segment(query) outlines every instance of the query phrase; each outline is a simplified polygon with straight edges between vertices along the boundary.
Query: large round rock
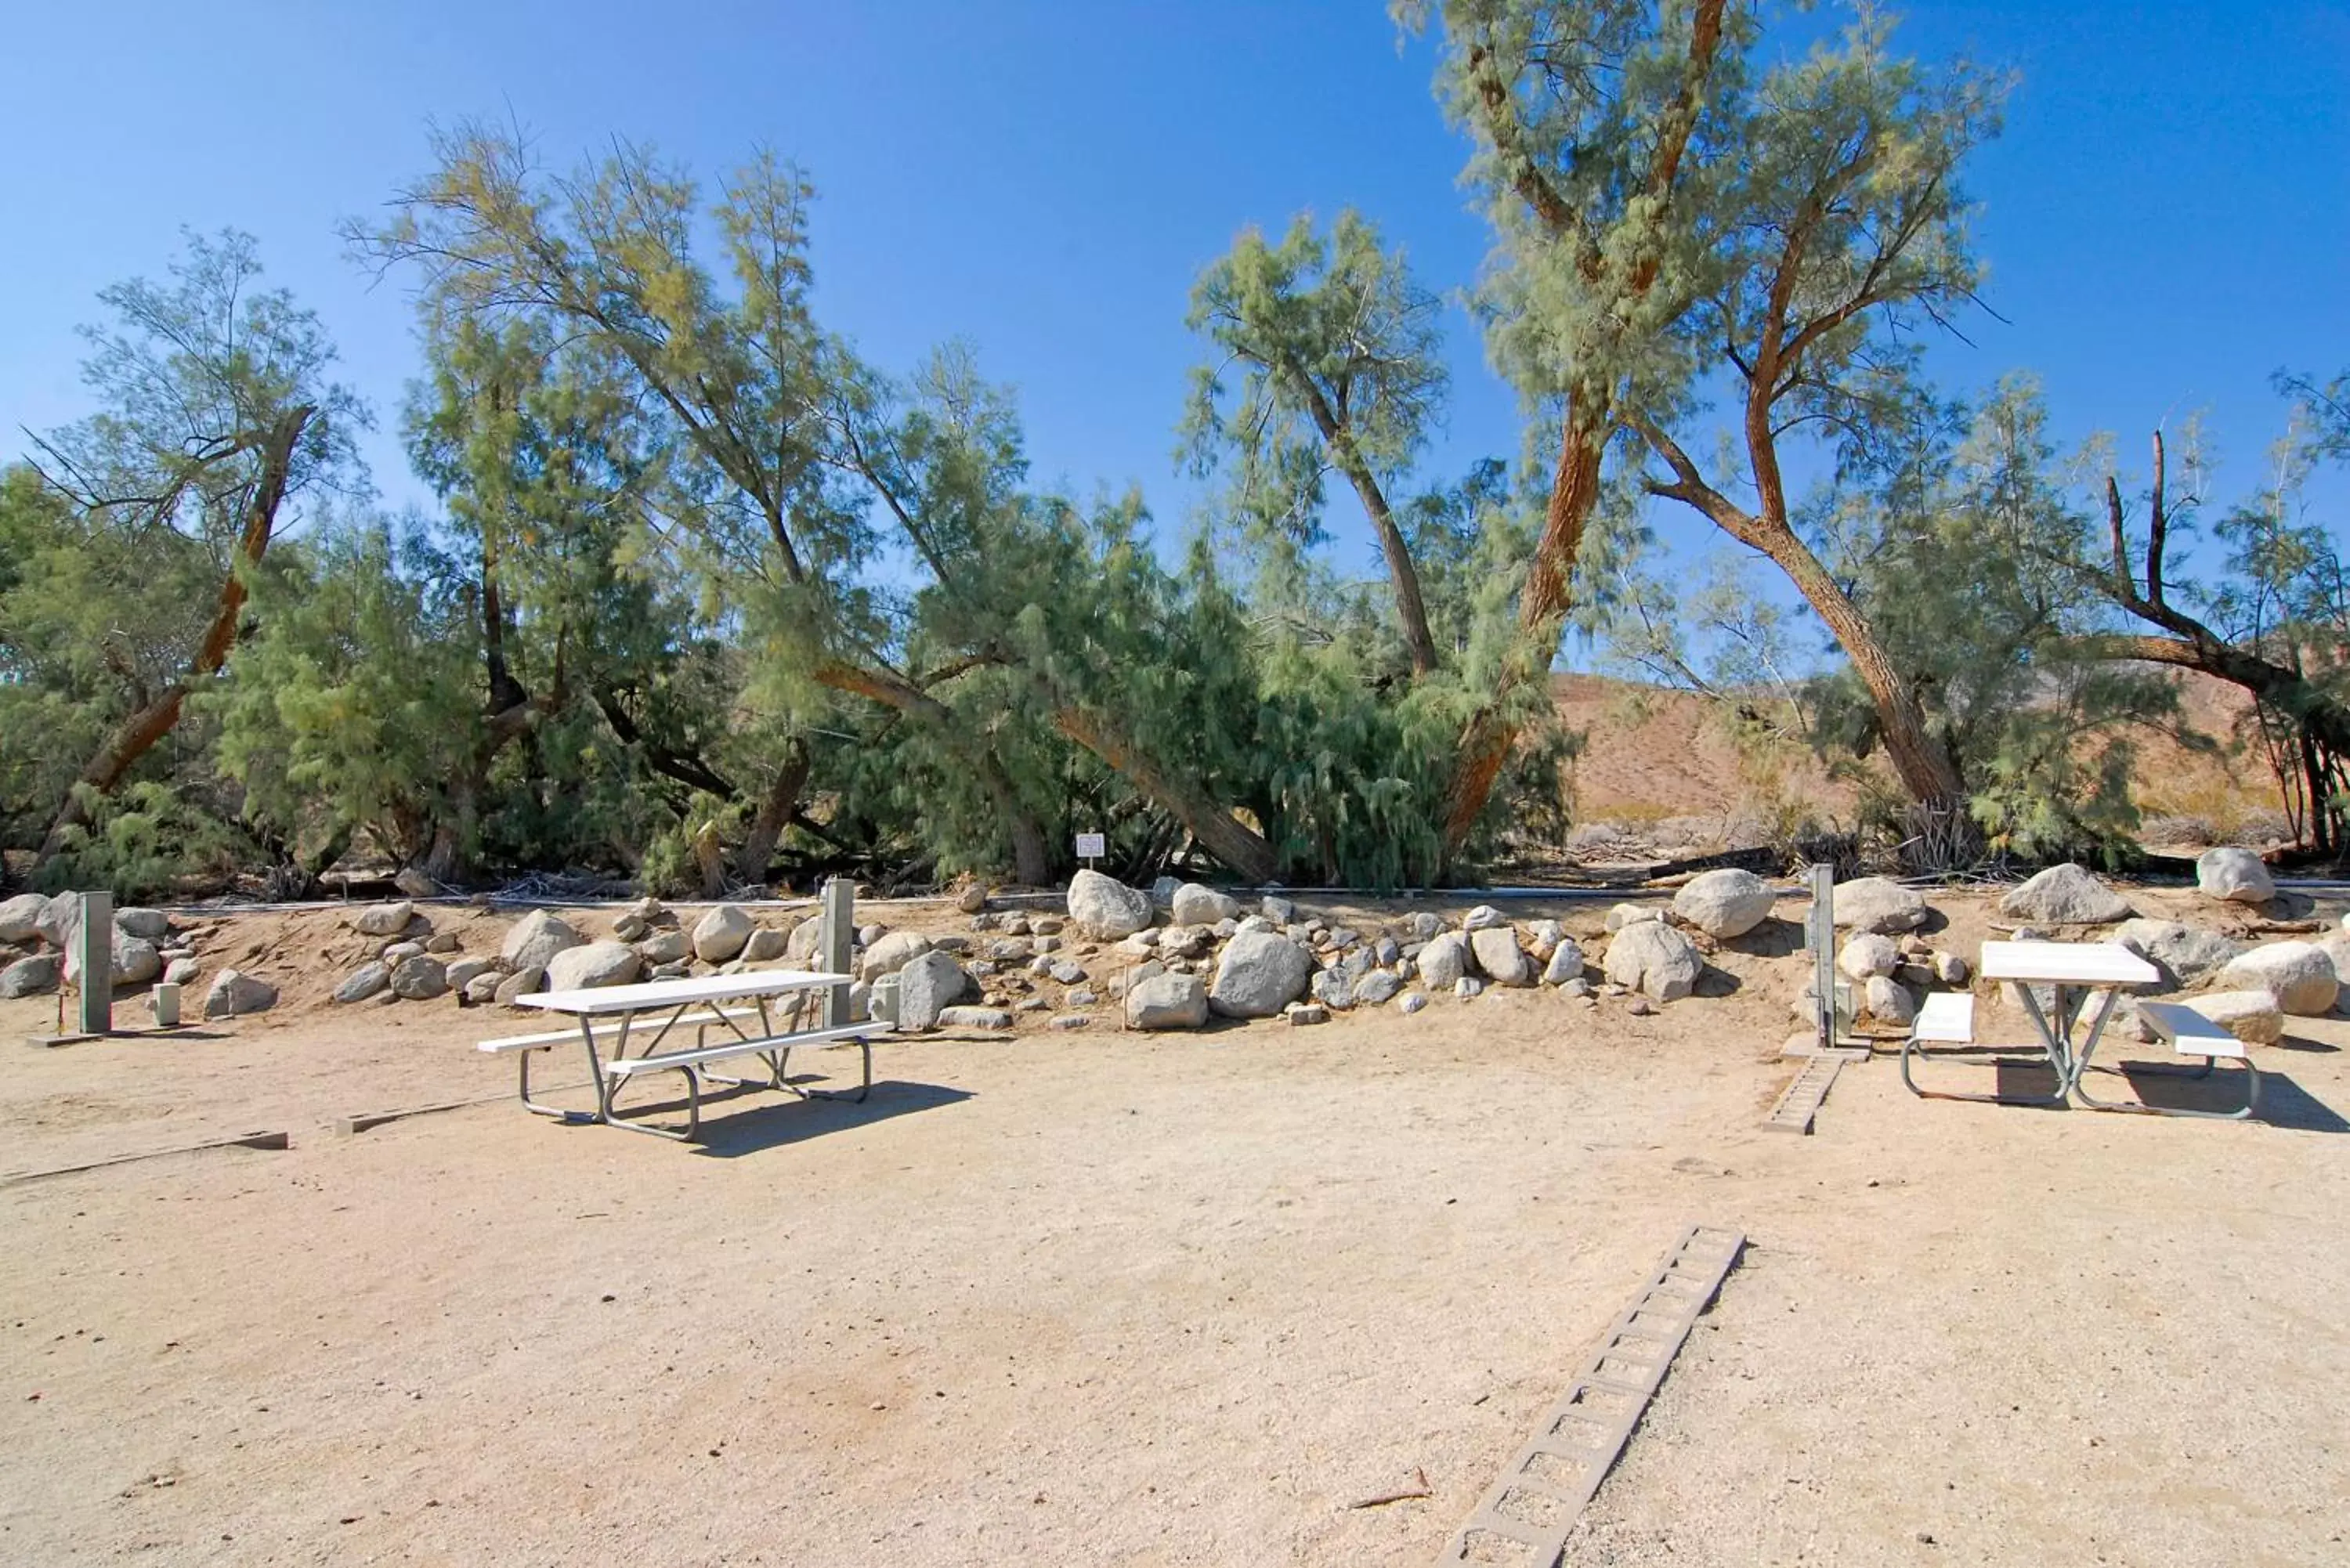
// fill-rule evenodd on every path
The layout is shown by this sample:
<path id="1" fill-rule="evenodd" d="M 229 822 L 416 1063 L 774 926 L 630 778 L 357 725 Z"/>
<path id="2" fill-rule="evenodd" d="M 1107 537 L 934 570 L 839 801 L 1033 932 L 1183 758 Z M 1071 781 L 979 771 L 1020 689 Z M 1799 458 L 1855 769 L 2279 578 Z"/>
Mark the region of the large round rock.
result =
<path id="1" fill-rule="evenodd" d="M 754 925 L 746 912 L 732 904 L 714 907 L 697 923 L 691 936 L 695 955 L 708 963 L 722 963 L 734 959 L 748 942 Z"/>
<path id="2" fill-rule="evenodd" d="M 1284 936 L 1266 931 L 1236 933 L 1222 953 L 1208 1000 L 1212 1010 L 1222 1016 L 1245 1018 L 1274 1016 L 1304 993 L 1315 964 L 1307 950 Z"/>
<path id="3" fill-rule="evenodd" d="M 1115 940 L 1151 926 L 1155 909 L 1149 892 L 1130 888 L 1087 867 L 1074 874 L 1066 898 L 1068 914 L 1087 934 L 1100 940 Z"/>
<path id="4" fill-rule="evenodd" d="M 2274 883 L 2264 863 L 2252 850 L 2239 846 L 2223 846 L 2210 849 L 2198 858 L 2196 868 L 2199 891 L 2211 897 L 2229 901 L 2257 904 L 2268 902 L 2275 894 Z"/>
<path id="5" fill-rule="evenodd" d="M 1776 896 L 1767 881 L 1749 870 L 1723 867 L 1700 874 L 1681 888 L 1672 901 L 1672 911 L 1679 919 L 1717 939 L 1731 939 L 1748 933 L 1770 916 Z"/>
<path id="6" fill-rule="evenodd" d="M 2218 983 L 2224 988 L 2239 990 L 2263 989 L 2274 995 L 2283 1013 L 2300 1016 L 2317 1016 L 2326 1012 L 2334 1006 L 2338 983 L 2332 959 L 2324 949 L 2310 942 L 2286 941 L 2262 945 L 2240 955 L 2220 970 Z"/>
<path id="7" fill-rule="evenodd" d="M 1831 895 L 1835 927 L 1858 931 L 1894 934 L 1917 929 L 1927 921 L 1930 910 L 1922 894 L 1889 878 L 1871 877 L 1835 885 Z"/>
<path id="8" fill-rule="evenodd" d="M 586 944 L 556 954 L 546 969 L 549 990 L 564 991 L 625 984 L 636 981 L 641 971 L 641 959 L 635 950 L 623 943 L 607 941 Z M 395 973 L 395 990 L 399 980 Z"/>
<path id="9" fill-rule="evenodd" d="M 546 910 L 532 910 L 509 929 L 500 952 L 508 968 L 514 971 L 547 965 L 556 954 L 584 943 L 587 940 L 579 931 Z"/>
<path id="10" fill-rule="evenodd" d="M 1139 981 L 1128 989 L 1124 1002 L 1128 1026 L 1143 1030 L 1195 1029 L 1206 1023 L 1210 1007 L 1209 993 L 1197 975 L 1165 972 Z"/>
<path id="11" fill-rule="evenodd" d="M 2067 862 L 2042 871 L 2005 895 L 1998 907 L 2002 914 L 2021 919 L 2062 924 L 2104 924 L 2129 919 L 2135 912 L 2125 898 L 2080 866 Z"/>
<path id="12" fill-rule="evenodd" d="M 865 950 L 858 967 L 859 979 L 868 981 L 902 970 L 911 960 L 930 950 L 933 945 L 931 939 L 920 933 L 909 931 L 895 931 L 886 934 Z"/>
<path id="13" fill-rule="evenodd" d="M 1703 957 L 1683 933 L 1661 921 L 1647 920 L 1630 924 L 1617 933 L 1607 950 L 1605 967 L 1606 978 L 1612 983 L 1640 992 L 1659 1002 L 1670 1002 L 1690 995 L 1704 967 Z"/>
<path id="14" fill-rule="evenodd" d="M 1418 972 L 1425 985 L 1433 990 L 1450 988 L 1471 971 L 1471 951 L 1466 936 L 1457 932 L 1445 932 L 1428 941 L 1415 961 Z"/>
<path id="15" fill-rule="evenodd" d="M 959 1002 L 971 988 L 971 978 L 951 955 L 940 951 L 931 950 L 916 954 L 898 970 L 899 990 L 899 1029 L 909 1033 L 935 1027 L 945 1009 Z"/>
<path id="16" fill-rule="evenodd" d="M 1170 919 L 1174 924 L 1213 927 L 1224 919 L 1238 919 L 1241 910 L 1238 901 L 1230 896 L 1199 883 L 1186 883 L 1177 888 L 1170 902 Z"/>
<path id="17" fill-rule="evenodd" d="M 1512 987 L 1527 986 L 1534 982 L 1535 969 L 1521 947 L 1514 929 L 1506 924 L 1481 928 L 1469 934 L 1469 940 L 1479 969 L 1497 984 Z"/>
<path id="18" fill-rule="evenodd" d="M 48 900 L 39 894 L 24 894 L 0 902 L 0 942 L 21 945 L 29 943 L 41 935 L 41 921 L 47 909 Z"/>
<path id="19" fill-rule="evenodd" d="M 2147 919 L 2135 919 L 2123 922 L 2115 934 L 2116 941 L 2155 964 L 2163 975 L 2162 990 L 2174 990 L 2192 985 L 2218 971 L 2246 950 L 2244 944 L 2221 935 L 2178 922 Z"/>

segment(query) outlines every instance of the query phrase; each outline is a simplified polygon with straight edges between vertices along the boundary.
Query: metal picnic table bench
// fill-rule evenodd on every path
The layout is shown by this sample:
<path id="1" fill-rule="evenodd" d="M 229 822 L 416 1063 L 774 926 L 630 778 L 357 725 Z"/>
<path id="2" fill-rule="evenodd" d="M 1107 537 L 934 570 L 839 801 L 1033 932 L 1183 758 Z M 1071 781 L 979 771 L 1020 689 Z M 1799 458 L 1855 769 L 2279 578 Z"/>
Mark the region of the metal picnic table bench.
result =
<path id="1" fill-rule="evenodd" d="M 704 1083 L 782 1089 L 803 1098 L 851 1098 L 862 1102 L 872 1087 L 870 1036 L 890 1027 L 879 1022 L 798 1027 L 809 1003 L 826 991 L 851 983 L 846 973 L 765 971 L 536 993 L 516 998 L 517 1003 L 575 1017 L 577 1028 L 479 1042 L 483 1053 L 515 1055 L 518 1063 L 518 1095 L 525 1109 L 565 1122 L 605 1124 L 683 1141 L 698 1135 L 701 1090 Z M 570 1040 L 578 1041 L 586 1054 L 598 1099 L 594 1113 L 567 1110 L 532 1099 L 529 1080 L 530 1057 Z M 862 1083 L 853 1097 L 802 1088 L 785 1075 L 792 1049 L 853 1044 L 859 1045 L 863 1061 Z M 638 1076 L 672 1071 L 685 1078 L 688 1099 L 687 1120 L 682 1130 L 624 1116 L 613 1104 L 620 1088 Z M 758 1056 L 769 1069 L 764 1080 L 732 1077 L 708 1071 L 710 1064 L 744 1055 Z M 660 1050 L 673 1029 L 689 1025 L 697 1033 L 692 1048 Z M 770 1009 L 771 1002 L 789 997 L 788 1027 L 776 1029 Z M 628 1051 L 641 1022 L 659 1025 L 633 1056 Z M 714 1025 L 732 1035 L 711 1044 L 706 1038 Z M 598 1047 L 599 1025 L 610 1055 Z M 755 1018 L 756 1033 L 743 1026 Z"/>

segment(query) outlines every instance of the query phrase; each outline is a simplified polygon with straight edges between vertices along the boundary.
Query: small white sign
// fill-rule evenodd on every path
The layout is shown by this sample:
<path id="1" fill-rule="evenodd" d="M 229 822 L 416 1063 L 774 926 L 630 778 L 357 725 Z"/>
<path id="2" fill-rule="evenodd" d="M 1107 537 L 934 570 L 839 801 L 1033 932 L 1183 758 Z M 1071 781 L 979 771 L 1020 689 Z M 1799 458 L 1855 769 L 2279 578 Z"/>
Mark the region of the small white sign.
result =
<path id="1" fill-rule="evenodd" d="M 1107 854 L 1106 835 L 1098 833 L 1084 833 L 1076 836 L 1076 855 L 1082 859 L 1094 859 L 1105 857 Z"/>

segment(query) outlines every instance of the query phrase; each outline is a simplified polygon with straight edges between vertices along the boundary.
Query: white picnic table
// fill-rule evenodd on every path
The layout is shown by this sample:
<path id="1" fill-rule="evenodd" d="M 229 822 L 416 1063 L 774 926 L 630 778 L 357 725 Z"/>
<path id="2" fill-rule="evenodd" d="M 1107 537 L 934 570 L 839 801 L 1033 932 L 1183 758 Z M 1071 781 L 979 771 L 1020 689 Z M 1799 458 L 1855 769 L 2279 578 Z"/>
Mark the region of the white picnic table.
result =
<path id="1" fill-rule="evenodd" d="M 2144 957 L 2116 943 L 2011 940 L 1982 943 L 1978 971 L 1984 980 L 2013 983 L 2055 1079 L 2054 1092 L 2043 1096 L 1920 1090 L 1909 1075 L 1909 1056 L 1926 1043 L 1972 1045 L 1971 1007 L 1964 998 L 1932 997 L 1903 1053 L 1903 1079 L 1920 1096 L 1995 1103 L 2061 1106 L 2076 1097 L 2086 1108 L 2147 1114 L 2243 1119 L 2258 1106 L 2259 1078 L 2240 1041 L 2186 1005 L 2139 1002 L 2138 1017 L 2181 1056 L 2202 1056 L 2203 1066 L 2185 1075 L 2208 1077 L 2221 1055 L 2241 1062 L 2248 1078 L 2248 1099 L 2243 1110 L 2226 1112 L 2100 1101 L 2082 1087 L 2089 1064 L 2124 988 L 2158 983 L 2161 973 Z M 2075 1040 L 2081 1018 L 2093 1001 L 2096 1004 L 2085 1034 Z M 2183 1073 L 2183 1068 L 2134 1067 L 2133 1071 Z M 1947 1000 L 1956 1005 L 1937 1012 L 1929 1003 Z"/>
<path id="2" fill-rule="evenodd" d="M 803 1088 L 786 1076 L 792 1049 L 856 1043 L 863 1054 L 862 1084 L 853 1098 L 863 1101 L 871 1087 L 871 1035 L 889 1027 L 873 1022 L 801 1027 L 807 1008 L 822 992 L 852 982 L 848 973 L 763 971 L 533 993 L 515 998 L 517 1003 L 574 1018 L 577 1029 L 480 1042 L 478 1050 L 517 1056 L 520 1100 L 533 1113 L 571 1122 L 596 1122 L 685 1141 L 698 1135 L 701 1089 L 705 1083 L 774 1088 L 806 1098 L 847 1097 Z M 529 1057 L 576 1037 L 585 1052 L 598 1101 L 593 1114 L 562 1109 L 533 1100 L 529 1090 Z M 638 1075 L 675 1071 L 685 1079 L 689 1102 L 686 1126 L 678 1130 L 622 1115 L 613 1103 L 621 1088 Z M 710 1071 L 710 1064 L 744 1055 L 759 1057 L 768 1068 L 764 1080 L 730 1077 Z M 661 1044 L 681 1025 L 695 1029 L 694 1046 L 661 1051 Z M 787 1026 L 777 1029 L 770 1006 L 789 999 Z M 649 1039 L 639 1038 L 638 1054 L 629 1054 L 640 1025 L 657 1024 Z M 713 1045 L 706 1038 L 713 1026 L 728 1033 Z M 755 1033 L 743 1026 L 755 1019 Z"/>

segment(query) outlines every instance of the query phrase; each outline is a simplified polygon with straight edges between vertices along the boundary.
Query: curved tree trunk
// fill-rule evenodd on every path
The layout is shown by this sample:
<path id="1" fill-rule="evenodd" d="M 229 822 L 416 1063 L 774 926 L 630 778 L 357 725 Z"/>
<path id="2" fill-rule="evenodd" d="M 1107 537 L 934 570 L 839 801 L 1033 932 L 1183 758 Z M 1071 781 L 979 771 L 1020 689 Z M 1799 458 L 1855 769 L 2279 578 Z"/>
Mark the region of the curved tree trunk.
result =
<path id="1" fill-rule="evenodd" d="M 1262 883 L 1272 880 L 1277 868 L 1276 855 L 1268 841 L 1186 783 L 1177 780 L 1127 738 L 1113 732 L 1102 719 L 1072 705 L 1055 708 L 1052 720 L 1066 737 L 1088 750 L 1177 818 L 1203 847 L 1246 882 Z"/>
<path id="2" fill-rule="evenodd" d="M 764 882 L 785 828 L 789 825 L 812 768 L 812 756 L 804 738 L 794 734 L 786 742 L 784 760 L 751 825 L 747 837 L 738 852 L 734 868 L 736 878 L 746 883 Z"/>
<path id="3" fill-rule="evenodd" d="M 118 726 L 84 769 L 67 795 L 44 838 L 36 859 L 46 862 L 62 850 L 68 832 L 90 821 L 86 792 L 109 795 L 136 763 L 178 723 L 188 690 L 220 671 L 234 644 L 247 590 L 241 570 L 258 565 L 266 552 L 287 483 L 292 454 L 315 409 L 305 404 L 286 411 L 260 438 L 261 474 L 243 526 L 236 555 L 220 591 L 214 616 L 185 672 Z"/>

